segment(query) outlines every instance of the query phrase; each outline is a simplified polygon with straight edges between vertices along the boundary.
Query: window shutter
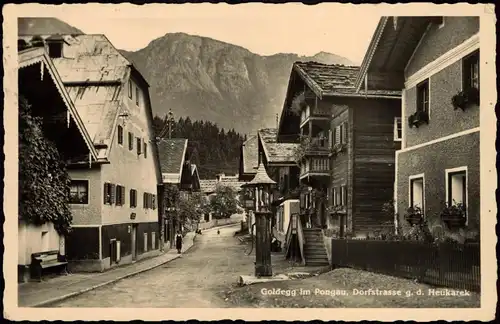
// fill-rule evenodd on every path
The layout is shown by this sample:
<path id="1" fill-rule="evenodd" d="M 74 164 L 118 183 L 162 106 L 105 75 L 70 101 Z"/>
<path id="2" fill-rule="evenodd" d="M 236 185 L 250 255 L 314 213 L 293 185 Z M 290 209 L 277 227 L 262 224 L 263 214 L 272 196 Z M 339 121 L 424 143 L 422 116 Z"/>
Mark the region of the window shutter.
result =
<path id="1" fill-rule="evenodd" d="M 110 204 L 114 204 L 115 202 L 115 197 L 116 191 L 115 193 L 116 188 L 115 184 L 111 184 L 110 187 Z"/>
<path id="2" fill-rule="evenodd" d="M 329 146 L 332 147 L 333 147 L 333 133 L 331 129 L 329 131 Z"/>
<path id="3" fill-rule="evenodd" d="M 345 206 L 347 205 L 347 201 L 346 186 L 342 186 L 342 205 Z"/>
<path id="4" fill-rule="evenodd" d="M 305 197 L 304 193 L 300 193 L 300 208 L 305 208 Z"/>
<path id="5" fill-rule="evenodd" d="M 103 196 L 103 203 L 106 204 L 107 202 L 108 185 L 108 184 L 109 183 L 104 183 Z"/>
<path id="6" fill-rule="evenodd" d="M 124 205 L 125 205 L 125 187 L 123 186 L 121 186 L 121 204 Z"/>
<path id="7" fill-rule="evenodd" d="M 133 207 L 133 189 L 131 189 L 129 193 L 130 199 L 130 207 Z"/>
<path id="8" fill-rule="evenodd" d="M 143 208 L 147 208 L 147 193 L 143 193 Z"/>
<path id="9" fill-rule="evenodd" d="M 147 158 L 147 146 L 146 142 L 143 143 L 144 149 L 144 153 L 143 151 L 144 157 L 145 158 Z"/>
<path id="10" fill-rule="evenodd" d="M 348 134 L 348 124 L 349 123 L 345 122 L 343 124 L 343 129 L 342 142 L 343 144 L 347 144 Z"/>
<path id="11" fill-rule="evenodd" d="M 337 126 L 335 129 L 335 144 L 339 144 L 341 139 L 340 137 L 341 135 L 340 126 Z"/>
<path id="12" fill-rule="evenodd" d="M 141 153 L 141 146 L 142 142 L 140 138 L 138 138 L 136 139 L 137 145 L 137 154 L 140 155 Z"/>
<path id="13" fill-rule="evenodd" d="M 156 195 L 152 195 L 152 207 L 155 211 L 156 207 Z"/>

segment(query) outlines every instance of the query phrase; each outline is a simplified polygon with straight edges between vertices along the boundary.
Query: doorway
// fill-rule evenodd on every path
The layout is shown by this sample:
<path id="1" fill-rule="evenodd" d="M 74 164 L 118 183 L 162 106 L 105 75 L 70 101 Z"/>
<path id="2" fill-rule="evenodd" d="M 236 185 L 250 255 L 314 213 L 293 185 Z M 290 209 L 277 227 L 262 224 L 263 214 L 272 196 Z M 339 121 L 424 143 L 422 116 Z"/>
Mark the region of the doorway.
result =
<path id="1" fill-rule="evenodd" d="M 131 237 L 131 245 L 132 261 L 135 261 L 137 258 L 137 224 L 132 224 Z"/>

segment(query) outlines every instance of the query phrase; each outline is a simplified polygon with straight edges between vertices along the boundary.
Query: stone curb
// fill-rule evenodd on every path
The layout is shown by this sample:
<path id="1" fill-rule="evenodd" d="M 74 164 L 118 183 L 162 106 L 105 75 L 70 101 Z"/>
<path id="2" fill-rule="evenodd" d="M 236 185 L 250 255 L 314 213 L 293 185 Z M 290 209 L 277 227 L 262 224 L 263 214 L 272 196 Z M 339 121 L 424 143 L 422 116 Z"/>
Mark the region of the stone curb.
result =
<path id="1" fill-rule="evenodd" d="M 41 307 L 45 306 L 67 299 L 107 285 L 111 284 L 126 278 L 131 277 L 140 273 L 148 271 L 163 265 L 178 258 L 183 254 L 193 247 L 196 236 L 196 233 L 193 237 L 193 244 L 189 247 L 181 254 L 175 255 L 173 258 L 152 266 L 118 277 L 112 279 L 103 283 L 98 284 L 84 289 L 61 296 L 50 299 L 45 301 L 23 307 Z"/>

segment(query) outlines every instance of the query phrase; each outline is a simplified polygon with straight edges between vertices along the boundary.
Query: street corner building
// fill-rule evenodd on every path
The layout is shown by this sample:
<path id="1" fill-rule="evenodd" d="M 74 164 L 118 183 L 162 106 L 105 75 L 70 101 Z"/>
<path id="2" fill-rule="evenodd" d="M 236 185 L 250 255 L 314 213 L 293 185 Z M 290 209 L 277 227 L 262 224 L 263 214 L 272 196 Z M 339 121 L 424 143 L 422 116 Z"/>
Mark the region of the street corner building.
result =
<path id="1" fill-rule="evenodd" d="M 191 159 L 193 152 L 188 150 L 188 139 L 180 138 L 161 138 L 158 143 L 162 175 L 162 183 L 164 195 L 168 194 L 166 188 L 170 186 L 175 187 L 179 192 L 180 197 L 182 195 L 186 196 L 193 192 L 198 192 L 201 190 L 198 169 Z M 164 224 L 163 238 L 164 242 L 169 242 L 172 246 L 175 232 L 183 224 L 179 224 L 169 208 L 174 206 L 162 206 L 169 211 Z M 166 196 L 161 200 L 165 201 Z M 175 205 L 174 201 L 171 203 Z"/>
<path id="2" fill-rule="evenodd" d="M 101 271 L 120 264 L 129 263 L 155 253 L 159 248 L 159 216 L 157 186 L 162 183 L 158 153 L 152 126 L 152 112 L 147 82 L 131 63 L 123 57 L 104 35 L 73 35 L 19 35 L 19 91 L 33 103 L 38 110 L 54 122 L 54 126 L 49 129 L 49 136 L 54 139 L 68 161 L 68 172 L 71 178 L 70 207 L 73 218 L 71 234 L 64 238 L 58 238 L 49 223 L 39 227 L 20 224 L 19 231 L 20 250 L 19 265 L 29 265 L 31 253 L 56 250 L 65 255 L 71 271 Z"/>
<path id="3" fill-rule="evenodd" d="M 370 44 L 357 85 L 361 89 L 367 79 L 369 88 L 379 90 L 402 89 L 401 123 L 398 130 L 402 148 L 396 152 L 395 206 L 400 218 L 395 220 L 402 224 L 408 216 L 407 208 L 419 208 L 424 219 L 437 215 L 449 227 L 462 228 L 467 231 L 479 229 L 480 202 L 479 91 L 480 87 L 479 76 L 479 17 L 385 17 L 381 19 L 374 36 L 379 40 Z M 443 208 L 459 205 L 465 209 L 465 219 L 453 219 L 442 213 Z M 380 71 L 393 71 L 391 76 Z M 374 79 L 380 82 L 369 82 Z"/>

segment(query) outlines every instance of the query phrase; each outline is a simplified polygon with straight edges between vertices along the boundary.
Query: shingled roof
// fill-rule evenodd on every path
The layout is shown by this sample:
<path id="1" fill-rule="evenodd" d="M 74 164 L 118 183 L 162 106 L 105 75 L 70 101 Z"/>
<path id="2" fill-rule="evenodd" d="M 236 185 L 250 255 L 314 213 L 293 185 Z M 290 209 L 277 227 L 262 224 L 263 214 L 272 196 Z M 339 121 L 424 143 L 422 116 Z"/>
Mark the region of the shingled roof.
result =
<path id="1" fill-rule="evenodd" d="M 203 179 L 205 180 L 200 180 L 200 186 L 201 192 L 205 193 L 206 194 L 214 193 L 216 189 L 217 184 L 217 180 L 213 179 Z"/>
<path id="2" fill-rule="evenodd" d="M 158 147 L 160 158 L 161 169 L 164 183 L 180 183 L 182 172 L 182 168 L 184 164 L 187 149 L 188 139 L 163 139 L 158 143 Z"/>
<path id="3" fill-rule="evenodd" d="M 258 140 L 257 135 L 251 135 L 242 145 L 243 167 L 243 172 L 245 173 L 252 174 L 256 173 L 258 165 Z"/>
<path id="4" fill-rule="evenodd" d="M 360 68 L 356 66 L 347 66 L 335 64 L 325 64 L 314 62 L 294 62 L 293 69 L 299 73 L 299 74 L 309 86 L 319 97 L 337 92 L 349 93 L 350 92 L 354 93 L 356 78 L 359 72 Z"/>
<path id="5" fill-rule="evenodd" d="M 258 134 L 259 139 L 264 150 L 264 153 L 269 164 L 270 163 L 295 163 L 294 152 L 299 144 L 293 143 L 277 143 L 277 128 L 265 128 L 263 129 L 259 129 Z"/>
<path id="6" fill-rule="evenodd" d="M 104 35 L 59 35 L 65 41 L 64 56 L 60 58 L 52 58 L 53 63 L 67 92 L 74 104 L 94 144 L 98 149 L 98 158 L 106 159 L 108 154 L 120 110 L 120 106 L 126 89 L 125 83 L 130 73 L 134 73 L 148 85 L 140 74 L 125 57 L 124 58 Z M 46 40 L 51 35 L 46 35 Z"/>

